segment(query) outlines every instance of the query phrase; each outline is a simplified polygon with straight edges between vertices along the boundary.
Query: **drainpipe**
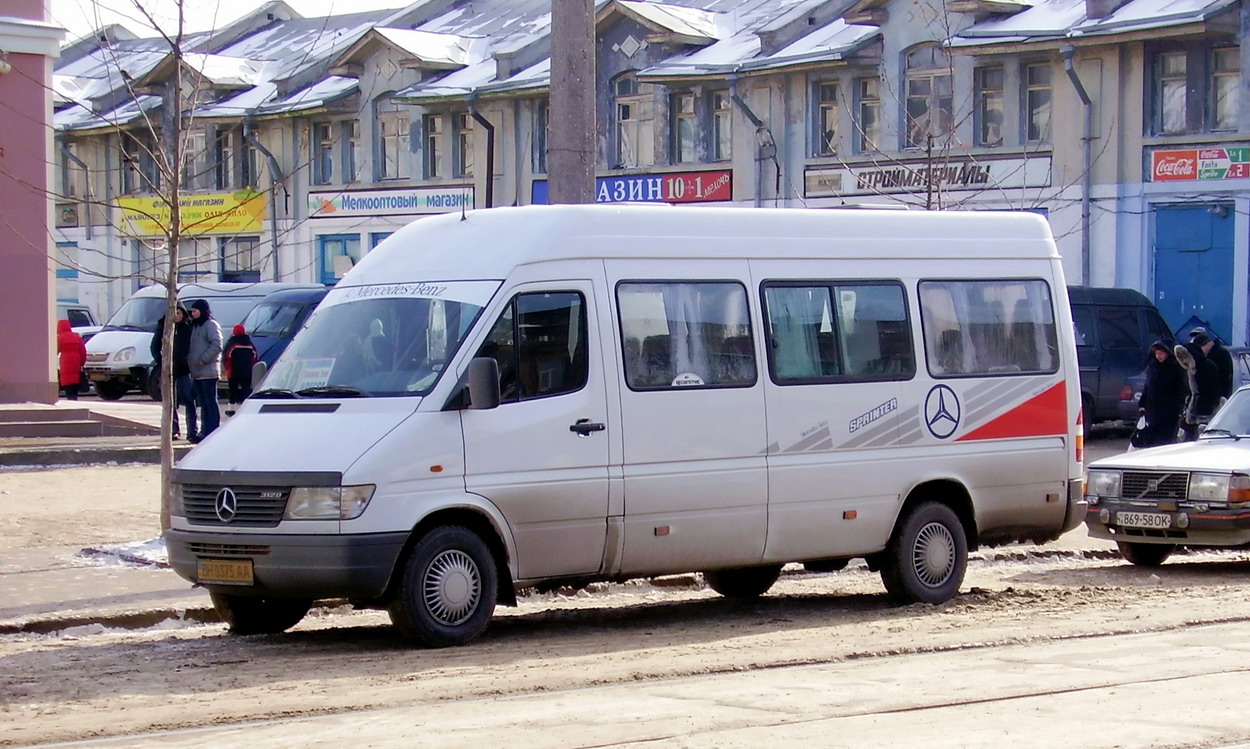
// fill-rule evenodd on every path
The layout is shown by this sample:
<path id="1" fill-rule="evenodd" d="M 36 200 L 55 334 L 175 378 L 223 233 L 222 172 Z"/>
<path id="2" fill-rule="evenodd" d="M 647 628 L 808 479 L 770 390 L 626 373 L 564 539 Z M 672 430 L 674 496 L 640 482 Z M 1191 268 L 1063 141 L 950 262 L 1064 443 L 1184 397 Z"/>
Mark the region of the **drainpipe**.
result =
<path id="1" fill-rule="evenodd" d="M 273 251 L 273 275 L 275 281 L 281 280 L 279 261 L 279 238 L 277 222 L 277 211 L 276 196 L 278 184 L 285 180 L 285 176 L 281 170 L 278 162 L 274 155 L 260 142 L 256 135 L 253 123 L 249 120 L 245 120 L 243 131 L 245 141 L 251 144 L 267 158 L 272 173 L 270 193 L 270 217 Z"/>
<path id="2" fill-rule="evenodd" d="M 757 143 L 757 152 L 754 165 L 755 179 L 755 207 L 761 207 L 763 203 L 762 198 L 763 177 L 762 162 L 775 156 L 776 147 L 771 135 L 764 123 L 750 108 L 740 96 L 737 89 L 738 76 L 735 72 L 727 77 L 731 99 L 755 127 Z"/>
<path id="3" fill-rule="evenodd" d="M 489 120 L 479 113 L 475 105 L 476 97 L 476 92 L 471 92 L 467 98 L 469 112 L 475 121 L 483 127 L 487 135 L 485 202 L 485 208 L 493 207 L 494 190 L 493 185 L 493 175 L 495 156 L 495 147 L 494 126 Z"/>
<path id="4" fill-rule="evenodd" d="M 85 223 L 85 236 L 88 240 L 93 238 L 93 234 L 90 208 L 91 204 L 91 192 L 90 171 L 86 164 L 69 149 L 67 140 L 62 137 L 58 139 L 58 145 L 61 152 L 65 157 L 71 160 L 82 168 L 84 173 L 85 207 L 84 215 Z"/>
<path id="5" fill-rule="evenodd" d="M 1090 233 L 1092 178 L 1092 156 L 1093 118 L 1092 101 L 1074 68 L 1073 61 L 1075 50 L 1074 45 L 1064 45 L 1059 49 L 1064 63 L 1064 69 L 1083 105 L 1083 158 L 1081 231 L 1082 253 L 1082 285 L 1089 285 L 1091 276 Z"/>

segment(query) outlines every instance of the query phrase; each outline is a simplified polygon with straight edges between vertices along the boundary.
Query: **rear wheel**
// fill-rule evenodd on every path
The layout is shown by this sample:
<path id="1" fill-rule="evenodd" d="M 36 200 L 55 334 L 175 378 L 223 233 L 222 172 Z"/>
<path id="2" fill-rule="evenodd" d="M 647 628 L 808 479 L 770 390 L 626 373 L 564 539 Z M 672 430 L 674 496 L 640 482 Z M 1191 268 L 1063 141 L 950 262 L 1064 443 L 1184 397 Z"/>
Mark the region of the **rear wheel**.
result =
<path id="1" fill-rule="evenodd" d="M 105 381 L 99 381 L 95 383 L 97 393 L 101 399 L 112 401 L 120 400 L 126 393 L 129 389 L 125 384 L 110 380 Z"/>
<path id="2" fill-rule="evenodd" d="M 417 543 L 406 562 L 396 595 L 389 607 L 391 621 L 402 635 L 429 647 L 439 648 L 465 644 L 483 633 L 492 617 L 497 595 L 498 579 L 493 557 L 486 543 L 474 531 L 458 526 L 444 526 L 432 530 Z"/>
<path id="3" fill-rule="evenodd" d="M 217 612 L 228 626 L 231 633 L 241 635 L 280 633 L 297 624 L 307 613 L 311 607 L 312 601 L 308 599 L 297 599 L 242 596 L 211 592 L 210 597 Z"/>
<path id="4" fill-rule="evenodd" d="M 1134 565 L 1146 567 L 1158 567 L 1174 552 L 1175 546 L 1171 544 L 1153 544 L 1122 542 L 1117 542 L 1118 549 L 1124 559 Z"/>
<path id="5" fill-rule="evenodd" d="M 895 535 L 883 554 L 882 580 L 891 597 L 903 603 L 921 602 L 934 604 L 948 601 L 957 594 L 966 570 L 967 558 L 967 544 L 963 527 L 955 513 L 947 506 L 934 502 L 925 502 L 916 506 L 903 518 Z"/>
<path id="6" fill-rule="evenodd" d="M 779 577 L 782 568 L 779 564 L 756 567 L 709 571 L 705 571 L 703 575 L 706 582 L 717 593 L 728 598 L 752 598 L 761 596 L 769 590 Z"/>

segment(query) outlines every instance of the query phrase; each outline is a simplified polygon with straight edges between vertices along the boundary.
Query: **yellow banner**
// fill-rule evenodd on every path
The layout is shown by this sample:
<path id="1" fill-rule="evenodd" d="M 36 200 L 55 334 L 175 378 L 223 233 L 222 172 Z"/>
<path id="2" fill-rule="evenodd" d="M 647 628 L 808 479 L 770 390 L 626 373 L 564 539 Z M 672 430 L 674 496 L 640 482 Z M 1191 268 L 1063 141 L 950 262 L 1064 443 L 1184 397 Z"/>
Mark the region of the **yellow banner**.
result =
<path id="1" fill-rule="evenodd" d="M 181 235 L 201 235 L 255 233 L 263 230 L 262 223 L 267 215 L 267 206 L 263 195 L 250 191 L 185 195 L 180 198 Z M 172 214 L 163 198 L 149 197 L 118 197 L 117 202 L 123 217 L 122 229 L 136 236 L 159 236 L 167 234 Z"/>

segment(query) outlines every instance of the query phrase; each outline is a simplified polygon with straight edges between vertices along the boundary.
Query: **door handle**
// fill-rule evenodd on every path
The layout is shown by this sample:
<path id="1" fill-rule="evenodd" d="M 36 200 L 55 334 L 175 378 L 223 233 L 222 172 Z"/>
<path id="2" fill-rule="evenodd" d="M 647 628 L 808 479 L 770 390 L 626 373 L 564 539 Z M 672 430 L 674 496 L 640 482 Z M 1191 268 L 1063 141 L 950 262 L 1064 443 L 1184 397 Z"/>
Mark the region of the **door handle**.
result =
<path id="1" fill-rule="evenodd" d="M 606 427 L 603 423 L 594 423 L 587 419 L 579 419 L 577 422 L 569 427 L 570 431 L 578 434 L 581 436 L 587 436 L 593 432 L 605 431 Z"/>

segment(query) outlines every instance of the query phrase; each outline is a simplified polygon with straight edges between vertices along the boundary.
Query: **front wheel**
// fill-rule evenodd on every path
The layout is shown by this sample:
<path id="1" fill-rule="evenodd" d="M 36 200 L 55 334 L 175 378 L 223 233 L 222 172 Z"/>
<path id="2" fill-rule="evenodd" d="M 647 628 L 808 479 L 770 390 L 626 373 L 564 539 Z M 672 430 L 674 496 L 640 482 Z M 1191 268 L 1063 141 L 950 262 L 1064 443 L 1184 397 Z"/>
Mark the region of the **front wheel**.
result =
<path id="1" fill-rule="evenodd" d="M 967 560 L 967 544 L 963 527 L 955 513 L 947 506 L 934 502 L 925 502 L 916 506 L 903 518 L 895 535 L 883 554 L 884 562 L 881 571 L 883 582 L 889 594 L 898 601 L 904 603 L 924 602 L 933 604 L 945 602 L 957 594 L 966 570 Z"/>
<path id="2" fill-rule="evenodd" d="M 397 592 L 389 607 L 390 620 L 403 636 L 429 647 L 438 648 L 465 644 L 483 633 L 492 617 L 497 595 L 498 579 L 493 557 L 485 542 L 475 533 L 464 527 L 444 526 L 432 530 L 417 543 L 405 564 Z"/>
<path id="3" fill-rule="evenodd" d="M 756 598 L 767 592 L 779 577 L 782 569 L 780 565 L 769 565 L 756 567 L 709 571 L 703 573 L 705 581 L 717 593 L 728 598 Z"/>
<path id="4" fill-rule="evenodd" d="M 124 383 L 120 383 L 112 380 L 103 380 L 95 383 L 97 395 L 104 400 L 113 401 L 120 400 L 127 392 L 129 388 Z"/>
<path id="5" fill-rule="evenodd" d="M 302 620 L 311 607 L 312 601 L 308 599 L 296 599 L 240 596 L 214 592 L 209 595 L 217 612 L 228 626 L 231 633 L 239 635 L 266 634 L 275 634 L 285 631 Z"/>
<path id="6" fill-rule="evenodd" d="M 1134 565 L 1146 567 L 1158 567 L 1171 555 L 1175 548 L 1173 544 L 1150 544 L 1126 542 L 1117 542 L 1118 549 L 1123 558 Z"/>

